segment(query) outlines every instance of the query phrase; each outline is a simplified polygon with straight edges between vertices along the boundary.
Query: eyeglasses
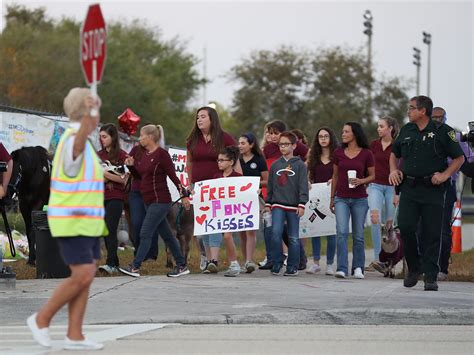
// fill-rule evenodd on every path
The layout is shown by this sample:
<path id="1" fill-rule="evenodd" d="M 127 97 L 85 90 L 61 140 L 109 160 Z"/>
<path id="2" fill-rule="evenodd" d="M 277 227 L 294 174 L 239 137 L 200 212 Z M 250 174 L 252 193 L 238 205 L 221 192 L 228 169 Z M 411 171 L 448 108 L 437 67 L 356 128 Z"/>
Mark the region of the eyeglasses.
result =
<path id="1" fill-rule="evenodd" d="M 328 135 L 318 135 L 318 138 L 321 139 L 328 139 L 331 137 Z"/>
<path id="2" fill-rule="evenodd" d="M 286 143 L 279 143 L 278 146 L 281 147 L 287 147 L 291 145 L 292 145 L 292 143 L 288 143 L 284 142 Z"/>
<path id="3" fill-rule="evenodd" d="M 409 106 L 408 107 L 408 111 L 412 111 L 418 109 L 417 107 L 411 105 Z"/>
<path id="4" fill-rule="evenodd" d="M 219 159 L 218 158 L 217 163 L 221 163 L 227 161 L 232 161 L 229 159 Z"/>

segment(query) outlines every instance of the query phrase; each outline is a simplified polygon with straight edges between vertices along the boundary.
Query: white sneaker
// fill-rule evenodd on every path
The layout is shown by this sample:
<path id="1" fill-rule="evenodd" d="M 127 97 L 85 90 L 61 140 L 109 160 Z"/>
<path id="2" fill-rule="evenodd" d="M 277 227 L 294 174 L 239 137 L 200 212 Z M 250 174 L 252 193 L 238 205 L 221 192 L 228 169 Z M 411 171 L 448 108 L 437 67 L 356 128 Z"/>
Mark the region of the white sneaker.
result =
<path id="1" fill-rule="evenodd" d="M 325 274 L 331 276 L 333 276 L 334 275 L 334 271 L 332 265 L 327 265 L 327 268 Z"/>
<path id="2" fill-rule="evenodd" d="M 101 343 L 99 343 L 86 339 L 78 341 L 70 340 L 66 335 L 64 349 L 69 350 L 99 350 L 103 349 L 104 345 Z"/>
<path id="3" fill-rule="evenodd" d="M 287 255 L 287 253 L 283 253 L 284 257 L 283 265 L 286 266 L 287 266 L 288 253 Z"/>
<path id="4" fill-rule="evenodd" d="M 48 327 L 39 329 L 36 321 L 37 313 L 34 313 L 34 314 L 27 318 L 27 324 L 32 333 L 34 340 L 42 346 L 45 347 L 51 347 L 51 341 L 49 333 L 49 329 Z"/>
<path id="5" fill-rule="evenodd" d="M 311 267 L 306 270 L 306 273 L 310 274 L 314 274 L 320 271 L 321 271 L 321 267 L 317 264 L 314 264 L 310 266 Z"/>
<path id="6" fill-rule="evenodd" d="M 362 270 L 361 268 L 357 268 L 354 271 L 354 275 L 352 276 L 356 279 L 364 279 L 364 273 L 363 275 Z"/>
<path id="7" fill-rule="evenodd" d="M 200 270 L 203 271 L 206 269 L 207 264 L 207 260 L 206 256 L 201 255 L 200 258 Z"/>
<path id="8" fill-rule="evenodd" d="M 346 274 L 342 271 L 337 271 L 334 276 L 337 278 L 341 278 L 342 279 L 346 278 Z"/>
<path id="9" fill-rule="evenodd" d="M 258 261 L 258 266 L 264 266 L 267 262 L 267 257 L 265 257 L 265 259 L 259 262 Z"/>

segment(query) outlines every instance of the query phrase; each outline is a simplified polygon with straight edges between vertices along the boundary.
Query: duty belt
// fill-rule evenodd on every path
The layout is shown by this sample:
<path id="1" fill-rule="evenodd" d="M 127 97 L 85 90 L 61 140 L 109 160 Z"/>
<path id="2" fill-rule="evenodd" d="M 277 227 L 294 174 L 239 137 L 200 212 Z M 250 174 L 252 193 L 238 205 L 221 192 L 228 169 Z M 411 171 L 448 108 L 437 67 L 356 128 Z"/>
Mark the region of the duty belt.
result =
<path id="1" fill-rule="evenodd" d="M 413 187 L 419 186 L 420 185 L 424 185 L 428 187 L 435 187 L 440 185 L 433 185 L 431 178 L 432 178 L 434 174 L 430 174 L 432 175 L 421 177 L 415 177 L 406 175 L 404 178 L 408 184 L 409 185 Z"/>

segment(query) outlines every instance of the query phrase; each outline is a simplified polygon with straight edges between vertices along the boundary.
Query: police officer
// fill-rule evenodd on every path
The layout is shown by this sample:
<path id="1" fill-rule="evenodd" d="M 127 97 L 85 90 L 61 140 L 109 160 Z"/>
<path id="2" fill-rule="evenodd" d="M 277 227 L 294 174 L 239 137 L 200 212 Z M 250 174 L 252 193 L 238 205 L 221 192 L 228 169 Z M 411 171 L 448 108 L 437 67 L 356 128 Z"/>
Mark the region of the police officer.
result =
<path id="1" fill-rule="evenodd" d="M 408 108 L 409 122 L 402 128 L 398 137 L 393 145 L 390 160 L 390 171 L 389 179 L 390 183 L 396 186 L 400 185 L 400 199 L 398 223 L 404 244 L 404 253 L 408 267 L 408 272 L 404 280 L 404 287 L 412 287 L 416 285 L 420 274 L 424 274 L 424 289 L 428 291 L 438 291 L 437 280 L 442 228 L 443 209 L 445 194 L 445 183 L 460 167 L 464 161 L 464 156 L 456 137 L 455 131 L 446 124 L 437 124 L 431 120 L 433 104 L 431 98 L 424 96 L 416 96 L 410 100 Z M 418 252 L 418 244 L 416 236 L 417 224 L 420 219 L 422 227 L 422 233 L 419 240 L 424 251 L 422 259 Z M 399 158 L 403 158 L 402 171 L 397 168 Z M 448 167 L 447 157 L 453 158 Z"/>

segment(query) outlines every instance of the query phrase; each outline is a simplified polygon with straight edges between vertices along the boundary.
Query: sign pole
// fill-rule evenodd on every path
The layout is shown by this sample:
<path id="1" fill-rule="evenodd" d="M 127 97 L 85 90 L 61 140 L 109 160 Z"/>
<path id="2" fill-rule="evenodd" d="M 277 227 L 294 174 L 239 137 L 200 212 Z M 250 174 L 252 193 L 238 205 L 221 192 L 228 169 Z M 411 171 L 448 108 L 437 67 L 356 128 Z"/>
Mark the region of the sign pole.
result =
<path id="1" fill-rule="evenodd" d="M 92 69 L 93 79 L 91 87 L 91 93 L 93 98 L 96 99 L 98 95 L 97 94 L 97 61 L 95 60 L 93 60 L 92 65 Z M 98 114 L 98 110 L 94 108 L 92 109 L 91 110 L 90 114 L 92 117 L 96 117 Z"/>

